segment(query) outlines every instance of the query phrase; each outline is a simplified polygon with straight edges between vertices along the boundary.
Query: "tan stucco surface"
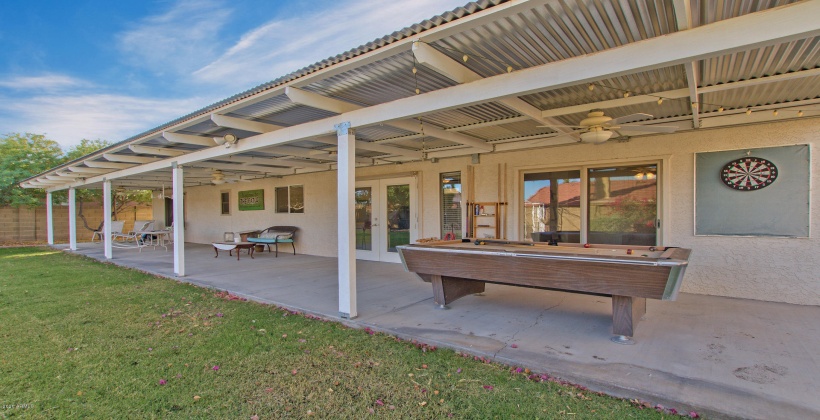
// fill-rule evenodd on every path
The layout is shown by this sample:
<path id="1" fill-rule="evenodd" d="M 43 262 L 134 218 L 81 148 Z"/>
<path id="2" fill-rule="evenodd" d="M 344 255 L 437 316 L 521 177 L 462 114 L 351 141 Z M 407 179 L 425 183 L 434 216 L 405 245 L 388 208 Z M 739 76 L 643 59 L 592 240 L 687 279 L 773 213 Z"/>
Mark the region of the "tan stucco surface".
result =
<path id="1" fill-rule="evenodd" d="M 522 170 L 571 168 L 586 165 L 641 162 L 664 159 L 668 201 L 663 222 L 663 244 L 691 248 L 693 252 L 682 288 L 685 292 L 813 305 L 820 305 L 820 241 L 816 236 L 820 213 L 816 191 L 820 172 L 816 151 L 820 136 L 820 118 L 808 119 L 635 138 L 625 143 L 611 142 L 601 145 L 577 145 L 485 155 L 481 155 L 479 164 L 471 164 L 471 157 L 466 157 L 357 169 L 357 177 L 388 176 L 416 171 L 419 181 L 419 237 L 439 237 L 439 173 L 462 170 L 462 178 L 469 189 L 468 174 L 471 167 L 475 174 L 475 201 L 498 201 L 499 176 L 506 189 L 506 199 L 510 204 L 506 221 L 507 239 L 519 239 L 522 192 L 520 187 Z M 812 153 L 811 238 L 733 237 L 694 236 L 694 153 L 701 152 L 765 147 L 809 143 Z M 321 172 L 242 183 L 197 187 L 186 189 L 186 241 L 206 244 L 221 239 L 223 232 L 265 228 L 274 225 L 294 225 L 302 228 L 297 244 L 297 252 L 323 256 L 334 256 L 336 252 L 336 172 Z M 305 214 L 279 214 L 274 212 L 274 186 L 305 185 Z M 237 190 L 265 189 L 265 211 L 238 211 L 236 202 Z M 219 195 L 221 191 L 231 191 L 231 216 L 219 215 Z"/>

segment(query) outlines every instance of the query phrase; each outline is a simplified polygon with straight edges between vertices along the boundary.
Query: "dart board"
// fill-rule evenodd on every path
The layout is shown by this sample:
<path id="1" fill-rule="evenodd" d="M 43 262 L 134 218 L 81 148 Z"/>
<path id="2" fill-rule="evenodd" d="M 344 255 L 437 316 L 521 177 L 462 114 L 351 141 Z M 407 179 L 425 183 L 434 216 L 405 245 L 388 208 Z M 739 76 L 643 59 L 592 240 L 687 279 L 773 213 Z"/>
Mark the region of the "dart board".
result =
<path id="1" fill-rule="evenodd" d="M 770 161 L 762 158 L 754 157 L 745 157 L 728 162 L 723 168 L 721 172 L 721 178 L 724 184 L 731 188 L 742 191 L 752 191 L 767 187 L 777 179 L 778 173 L 777 167 Z"/>

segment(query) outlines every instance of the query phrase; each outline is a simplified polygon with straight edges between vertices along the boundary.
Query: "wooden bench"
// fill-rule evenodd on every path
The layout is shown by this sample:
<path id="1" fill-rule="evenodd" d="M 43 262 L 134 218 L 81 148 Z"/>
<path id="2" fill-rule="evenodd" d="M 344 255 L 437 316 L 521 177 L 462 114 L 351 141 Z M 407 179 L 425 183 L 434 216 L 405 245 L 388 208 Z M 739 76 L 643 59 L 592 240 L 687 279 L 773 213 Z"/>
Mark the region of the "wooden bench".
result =
<path id="1" fill-rule="evenodd" d="M 256 237 L 248 237 L 246 241 L 256 244 L 267 246 L 269 253 L 271 250 L 270 245 L 274 245 L 275 251 L 275 256 L 278 257 L 278 243 L 290 243 L 293 248 L 293 252 L 295 256 L 295 241 L 296 233 L 299 228 L 294 226 L 273 226 L 261 231 Z"/>

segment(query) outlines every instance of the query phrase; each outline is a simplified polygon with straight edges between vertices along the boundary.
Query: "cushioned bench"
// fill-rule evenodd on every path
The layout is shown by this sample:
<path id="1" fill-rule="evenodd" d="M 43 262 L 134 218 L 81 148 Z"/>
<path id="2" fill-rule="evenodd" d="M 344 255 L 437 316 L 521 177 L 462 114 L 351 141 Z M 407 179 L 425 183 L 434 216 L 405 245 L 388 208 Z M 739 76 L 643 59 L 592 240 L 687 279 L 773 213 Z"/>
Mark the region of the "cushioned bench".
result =
<path id="1" fill-rule="evenodd" d="M 246 241 L 253 243 L 267 246 L 270 253 L 270 245 L 274 245 L 275 251 L 276 251 L 275 256 L 278 257 L 278 243 L 288 243 L 292 244 L 294 256 L 295 254 L 295 238 L 298 227 L 292 226 L 272 226 L 260 232 L 257 237 L 248 237 Z"/>

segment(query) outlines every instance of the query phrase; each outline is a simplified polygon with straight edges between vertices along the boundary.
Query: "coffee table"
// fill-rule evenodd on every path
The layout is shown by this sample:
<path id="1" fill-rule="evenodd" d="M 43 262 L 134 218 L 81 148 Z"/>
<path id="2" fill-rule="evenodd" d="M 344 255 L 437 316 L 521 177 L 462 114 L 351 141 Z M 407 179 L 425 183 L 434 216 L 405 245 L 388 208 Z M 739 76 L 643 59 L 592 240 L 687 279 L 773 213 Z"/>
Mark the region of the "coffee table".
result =
<path id="1" fill-rule="evenodd" d="M 237 250 L 237 260 L 241 259 L 240 258 L 240 251 L 243 249 L 247 249 L 252 259 L 253 259 L 254 246 L 255 244 L 248 242 L 217 242 L 212 244 L 216 253 L 215 258 L 218 258 L 218 250 L 225 250 L 229 251 L 229 255 L 231 255 L 232 250 Z"/>

